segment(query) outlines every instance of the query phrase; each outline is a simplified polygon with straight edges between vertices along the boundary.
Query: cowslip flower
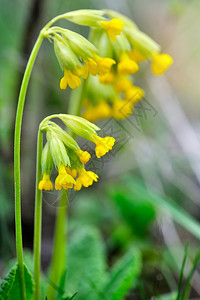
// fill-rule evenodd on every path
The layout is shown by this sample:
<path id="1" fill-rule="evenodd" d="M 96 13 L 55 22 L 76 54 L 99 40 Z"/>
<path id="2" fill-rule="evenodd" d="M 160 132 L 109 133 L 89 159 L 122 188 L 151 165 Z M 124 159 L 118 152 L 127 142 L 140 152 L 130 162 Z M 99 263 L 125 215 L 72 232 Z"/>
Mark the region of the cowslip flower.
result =
<path id="1" fill-rule="evenodd" d="M 95 180 L 96 183 L 99 177 L 98 176 L 98 175 L 91 171 L 87 171 L 83 168 L 79 168 L 81 169 L 78 169 L 78 178 L 76 180 L 74 187 L 75 190 L 79 191 L 82 187 L 82 186 L 87 187 L 91 186 Z"/>
<path id="2" fill-rule="evenodd" d="M 124 53 L 121 57 L 119 63 L 117 65 L 117 69 L 119 74 L 126 75 L 130 75 L 136 73 L 139 69 L 139 67 L 137 63 L 128 56 L 129 55 Z"/>
<path id="3" fill-rule="evenodd" d="M 49 191 L 53 190 L 53 185 L 50 179 L 50 175 L 45 173 L 44 172 L 42 180 L 39 182 L 38 189 L 40 190 L 44 190 Z"/>
<path id="4" fill-rule="evenodd" d="M 65 189 L 65 190 L 73 188 L 76 190 L 80 190 L 83 186 L 88 187 L 98 180 L 98 175 L 91 171 L 85 171 L 85 165 L 91 158 L 90 153 L 82 150 L 74 139 L 70 135 L 54 122 L 50 121 L 49 116 L 41 123 L 41 130 L 46 131 L 47 142 L 42 152 L 41 160 L 43 177 L 39 183 L 38 188 L 41 190 L 53 190 L 53 185 L 50 179 L 53 163 L 58 171 L 58 175 L 55 180 L 55 189 L 58 190 Z M 98 131 L 99 127 L 80 117 L 61 114 L 59 115 L 54 115 L 54 117 L 60 118 L 61 121 L 77 134 L 95 143 L 96 147 L 95 151 L 98 158 L 102 156 L 112 149 L 115 139 L 111 137 L 102 138 L 97 135 L 96 131 Z"/>
<path id="5" fill-rule="evenodd" d="M 96 145 L 95 151 L 97 158 L 99 158 L 103 156 L 112 149 L 115 142 L 115 139 L 112 137 L 108 137 L 102 138 L 96 135 L 93 135 L 93 139 L 92 140 Z"/>
<path id="6" fill-rule="evenodd" d="M 116 42 L 116 36 L 120 35 L 123 29 L 124 24 L 122 20 L 115 18 L 108 21 L 100 21 L 101 26 L 105 29 L 110 39 L 114 42 Z"/>
<path id="7" fill-rule="evenodd" d="M 171 56 L 167 54 L 163 53 L 164 54 L 154 54 L 152 57 L 152 64 L 151 69 L 152 67 L 152 73 L 156 75 L 162 75 L 169 67 L 173 62 L 173 60 Z"/>
<path id="8" fill-rule="evenodd" d="M 62 188 L 62 187 L 67 190 L 68 188 L 72 188 L 75 183 L 75 181 L 73 177 L 69 174 L 68 174 L 66 169 L 64 165 L 61 164 L 58 170 L 59 173 L 57 177 L 56 176 L 55 185 L 55 189 L 57 190 L 61 190 Z"/>

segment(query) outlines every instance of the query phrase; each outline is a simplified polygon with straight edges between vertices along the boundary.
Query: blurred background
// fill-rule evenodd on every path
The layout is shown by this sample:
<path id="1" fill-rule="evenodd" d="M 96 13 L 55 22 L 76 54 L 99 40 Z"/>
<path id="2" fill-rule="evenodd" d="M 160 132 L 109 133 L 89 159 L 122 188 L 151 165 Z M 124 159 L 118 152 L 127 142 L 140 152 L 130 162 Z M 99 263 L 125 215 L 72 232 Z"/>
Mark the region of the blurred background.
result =
<path id="1" fill-rule="evenodd" d="M 88 166 L 100 176 L 99 182 L 78 193 L 70 192 L 68 209 L 69 215 L 68 229 L 69 239 L 75 230 L 86 227 L 97 231 L 105 248 L 106 262 L 110 268 L 131 244 L 142 254 L 142 265 L 134 289 L 130 291 L 126 299 L 146 299 L 176 290 L 186 242 L 189 242 L 188 260 L 185 272 L 185 279 L 199 249 L 200 231 L 199 221 L 200 217 L 200 136 L 199 132 L 200 98 L 199 70 L 200 60 L 199 17 L 200 5 L 199 1 L 173 0 L 168 1 L 160 0 L 110 0 L 105 1 L 89 0 L 81 1 L 47 0 L 16 0 L 11 2 L 0 0 L 0 158 L 0 275 L 2 274 L 9 259 L 15 256 L 13 177 L 13 137 L 16 106 L 23 73 L 30 53 L 39 32 L 46 22 L 55 16 L 68 11 L 85 8 L 96 9 L 109 8 L 120 12 L 135 21 L 139 28 L 150 36 L 162 46 L 162 52 L 170 54 L 174 60 L 174 64 L 165 75 L 158 77 L 152 76 L 149 64 L 144 64 L 142 70 L 135 75 L 135 83 L 146 91 L 145 98 L 136 105 L 134 112 L 128 119 L 117 121 L 113 119 L 98 122 L 103 135 L 113 135 L 118 142 L 110 154 Z M 22 197 L 23 237 L 24 247 L 31 250 L 33 245 L 33 233 L 36 139 L 39 122 L 46 116 L 55 113 L 67 113 L 70 90 L 64 91 L 59 90 L 59 83 L 62 73 L 56 59 L 52 45 L 48 41 L 44 41 L 37 59 L 28 90 L 23 122 L 21 155 L 22 159 Z M 44 271 L 48 268 L 52 250 L 54 223 L 59 197 L 56 192 L 52 194 L 45 192 L 43 198 L 42 266 Z M 197 269 L 192 280 L 191 300 L 200 295 L 200 275 Z M 89 29 L 63 21 L 58 24 L 73 30 L 87 37 Z M 92 153 L 89 143 L 82 146 Z"/>

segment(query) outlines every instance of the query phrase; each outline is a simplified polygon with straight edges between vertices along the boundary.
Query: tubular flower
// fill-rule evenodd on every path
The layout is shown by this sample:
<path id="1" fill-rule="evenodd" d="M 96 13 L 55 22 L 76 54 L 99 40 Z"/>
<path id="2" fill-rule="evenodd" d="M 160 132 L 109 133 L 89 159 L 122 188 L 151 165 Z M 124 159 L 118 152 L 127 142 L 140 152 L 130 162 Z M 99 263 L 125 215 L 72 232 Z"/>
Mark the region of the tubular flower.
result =
<path id="1" fill-rule="evenodd" d="M 83 187 L 81 186 L 87 187 L 91 186 L 95 180 L 96 183 L 99 177 L 98 176 L 98 175 L 91 171 L 87 171 L 83 168 L 82 168 L 78 170 L 78 173 L 79 175 L 74 186 L 74 190 L 80 191 L 79 190 Z"/>
<path id="2" fill-rule="evenodd" d="M 128 90 L 133 86 L 132 82 L 124 76 L 120 76 L 122 77 L 118 77 L 116 81 L 114 86 L 116 91 L 119 93 L 123 92 L 124 93 Z"/>
<path id="3" fill-rule="evenodd" d="M 97 65 L 97 69 L 98 73 L 100 76 L 104 75 L 110 71 L 111 67 L 115 64 L 116 64 L 115 60 L 114 60 L 110 58 L 105 57 L 103 58 L 97 55 L 95 55 L 94 58 L 95 62 L 96 60 Z"/>
<path id="4" fill-rule="evenodd" d="M 87 108 L 83 114 L 83 117 L 90 121 L 90 122 L 94 122 L 100 119 L 103 119 L 108 118 L 112 116 L 111 109 L 111 108 L 107 102 L 103 101 L 100 102 L 100 103 L 95 106 Z"/>
<path id="5" fill-rule="evenodd" d="M 131 101 L 127 100 L 118 99 L 114 102 L 113 106 L 113 110 L 112 111 L 113 115 L 112 115 L 115 119 L 120 120 L 122 120 L 126 118 L 132 114 L 133 112 L 133 105 Z"/>
<path id="6" fill-rule="evenodd" d="M 96 135 L 93 135 L 93 140 L 92 140 L 96 145 L 95 151 L 97 158 L 101 158 L 99 157 L 103 156 L 112 149 L 115 142 L 115 139 L 112 137 L 107 136 L 109 137 L 102 138 Z"/>
<path id="7" fill-rule="evenodd" d="M 173 62 L 173 60 L 171 56 L 167 54 L 163 53 L 165 54 L 154 54 L 152 57 L 152 73 L 156 75 L 162 75 L 169 67 Z"/>
<path id="8" fill-rule="evenodd" d="M 126 90 L 125 93 L 125 98 L 126 100 L 132 102 L 130 103 L 134 104 L 141 100 L 144 96 L 144 92 L 141 88 L 136 86 L 132 86 L 131 88 Z"/>
<path id="9" fill-rule="evenodd" d="M 50 175 L 45 173 L 43 174 L 43 178 L 39 183 L 38 188 L 39 190 L 43 190 L 48 191 L 53 190 L 53 185 L 50 179 Z"/>
<path id="10" fill-rule="evenodd" d="M 70 167 L 66 167 L 66 169 L 67 173 L 73 177 L 74 178 L 78 177 L 77 176 L 77 170 L 75 169 L 71 169 Z"/>
<path id="11" fill-rule="evenodd" d="M 85 164 L 90 160 L 91 156 L 89 152 L 81 150 L 82 149 L 80 149 L 76 151 L 76 153 L 78 156 L 80 160 L 83 164 Z"/>
<path id="12" fill-rule="evenodd" d="M 81 84 L 81 80 L 78 75 L 77 75 L 71 71 L 64 68 L 64 76 L 60 81 L 60 88 L 64 90 L 65 88 L 66 90 L 67 86 L 68 84 L 70 88 L 74 89 L 80 86 Z"/>
<path id="13" fill-rule="evenodd" d="M 133 60 L 138 63 L 144 61 L 146 59 L 144 55 L 134 48 L 132 48 L 129 54 L 129 57 Z"/>
<path id="14" fill-rule="evenodd" d="M 101 76 L 102 76 L 108 73 L 110 70 L 112 66 L 112 65 L 116 63 L 113 59 L 105 57 L 106 58 L 103 58 L 95 54 L 93 58 L 84 59 L 84 64 L 83 66 L 78 68 L 78 75 L 84 78 L 85 79 L 87 78 L 89 73 L 95 76 L 98 74 Z"/>
<path id="15" fill-rule="evenodd" d="M 128 55 L 123 55 L 120 61 L 117 66 L 118 73 L 122 74 L 123 75 L 130 75 L 136 73 L 139 69 L 139 67 L 137 63 L 133 60 L 128 57 Z"/>
<path id="16" fill-rule="evenodd" d="M 113 72 L 109 72 L 104 75 L 99 76 L 99 82 L 105 84 L 112 84 L 114 81 L 114 74 Z"/>
<path id="17" fill-rule="evenodd" d="M 113 18 L 115 19 L 113 19 L 109 21 L 100 21 L 101 26 L 105 29 L 110 39 L 114 42 L 116 42 L 116 36 L 121 34 L 121 33 L 123 29 L 124 23 L 119 19 Z"/>
<path id="18" fill-rule="evenodd" d="M 58 170 L 59 174 L 56 178 L 55 183 L 55 189 L 57 190 L 61 190 L 62 188 L 62 187 L 66 190 L 73 187 L 73 184 L 75 184 L 75 180 L 74 179 L 71 175 L 67 173 L 65 166 L 61 164 L 61 165 Z"/>

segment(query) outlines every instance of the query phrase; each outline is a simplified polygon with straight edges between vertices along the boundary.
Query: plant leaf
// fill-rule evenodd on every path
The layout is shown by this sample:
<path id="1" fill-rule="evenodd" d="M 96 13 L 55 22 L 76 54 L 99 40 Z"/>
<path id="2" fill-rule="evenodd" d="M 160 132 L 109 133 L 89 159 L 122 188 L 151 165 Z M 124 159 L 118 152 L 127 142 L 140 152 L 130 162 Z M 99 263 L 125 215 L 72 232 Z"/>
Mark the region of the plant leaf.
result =
<path id="1" fill-rule="evenodd" d="M 105 268 L 106 270 L 105 256 L 102 239 L 98 230 L 92 227 L 84 226 L 76 231 L 73 236 L 68 250 L 68 272 L 66 282 L 65 290 L 71 294 L 75 291 L 77 291 L 76 299 L 78 300 L 85 299 L 90 300 L 88 299 L 94 300 L 98 294 L 97 286 L 101 284 L 106 277 Z"/>
<path id="2" fill-rule="evenodd" d="M 0 286 L 0 300 L 4 300 L 7 299 L 7 298 L 14 283 L 17 269 L 17 266 L 13 267 L 6 277 L 1 281 Z"/>
<path id="3" fill-rule="evenodd" d="M 142 267 L 141 255 L 139 251 L 133 248 L 131 248 L 114 266 L 111 271 L 109 279 L 104 287 L 104 291 L 106 295 L 106 299 L 113 300 L 123 300 L 129 290 L 136 284 L 136 281 L 141 271 Z"/>

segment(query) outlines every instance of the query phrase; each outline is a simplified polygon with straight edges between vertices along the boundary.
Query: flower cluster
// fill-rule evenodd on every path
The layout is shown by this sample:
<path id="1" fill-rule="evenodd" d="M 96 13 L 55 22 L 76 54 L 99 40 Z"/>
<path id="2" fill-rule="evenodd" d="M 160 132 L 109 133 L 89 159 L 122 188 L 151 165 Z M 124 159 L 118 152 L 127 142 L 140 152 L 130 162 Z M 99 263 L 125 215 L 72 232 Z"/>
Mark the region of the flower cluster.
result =
<path id="1" fill-rule="evenodd" d="M 55 189 L 57 190 L 74 188 L 74 190 L 79 190 L 83 187 L 88 187 L 98 180 L 98 175 L 91 171 L 86 171 L 85 164 L 90 160 L 91 156 L 87 151 L 82 151 L 76 141 L 64 130 L 54 122 L 49 119 L 56 117 L 63 121 L 62 122 L 76 134 L 96 144 L 95 152 L 98 159 L 111 150 L 115 142 L 114 137 L 107 137 L 103 138 L 97 135 L 97 132 L 100 128 L 88 121 L 80 117 L 63 114 L 59 115 L 54 115 L 45 119 L 41 124 L 40 129 L 41 130 L 46 132 L 47 141 L 42 151 L 41 164 L 43 176 L 38 186 L 39 190 L 47 190 L 45 191 L 53 190 L 53 185 L 50 178 L 53 166 L 53 163 L 58 171 L 58 175 L 55 180 Z"/>
<path id="2" fill-rule="evenodd" d="M 108 10 L 103 11 L 111 18 L 111 22 L 101 22 L 103 29 L 93 28 L 90 37 L 90 41 L 98 48 L 100 55 L 105 55 L 110 57 L 115 60 L 115 62 L 107 73 L 103 75 L 99 74 L 98 79 L 89 77 L 87 81 L 87 87 L 85 93 L 84 108 L 83 117 L 93 122 L 103 118 L 108 118 L 112 117 L 119 120 L 126 118 L 132 114 L 135 104 L 143 98 L 145 93 L 141 88 L 136 86 L 132 83 L 133 79 L 132 75 L 139 71 L 140 67 L 144 61 L 151 61 L 151 70 L 154 75 L 162 75 L 174 61 L 168 54 L 160 53 L 160 46 L 148 36 L 139 30 L 137 26 L 128 18 L 118 13 Z M 123 30 L 119 36 L 119 28 L 123 25 Z"/>
<path id="3" fill-rule="evenodd" d="M 61 67 L 64 71 L 64 75 L 60 82 L 60 89 L 66 89 L 68 85 L 70 88 L 75 89 L 81 85 L 81 78 L 87 79 L 89 74 L 94 75 L 105 76 L 110 70 L 112 66 L 116 63 L 114 59 L 107 57 L 102 57 L 98 55 L 98 49 L 90 42 L 82 36 L 72 31 L 59 27 L 50 27 L 45 33 L 46 37 L 53 40 L 55 52 Z M 70 21 L 78 24 L 91 26 L 96 28 L 100 28 L 100 30 L 106 30 L 111 39 L 115 42 L 116 36 L 120 35 L 123 28 L 123 22 L 116 18 L 109 21 L 102 15 L 106 14 L 102 11 L 90 10 L 80 10 L 65 14 L 63 17 Z"/>

